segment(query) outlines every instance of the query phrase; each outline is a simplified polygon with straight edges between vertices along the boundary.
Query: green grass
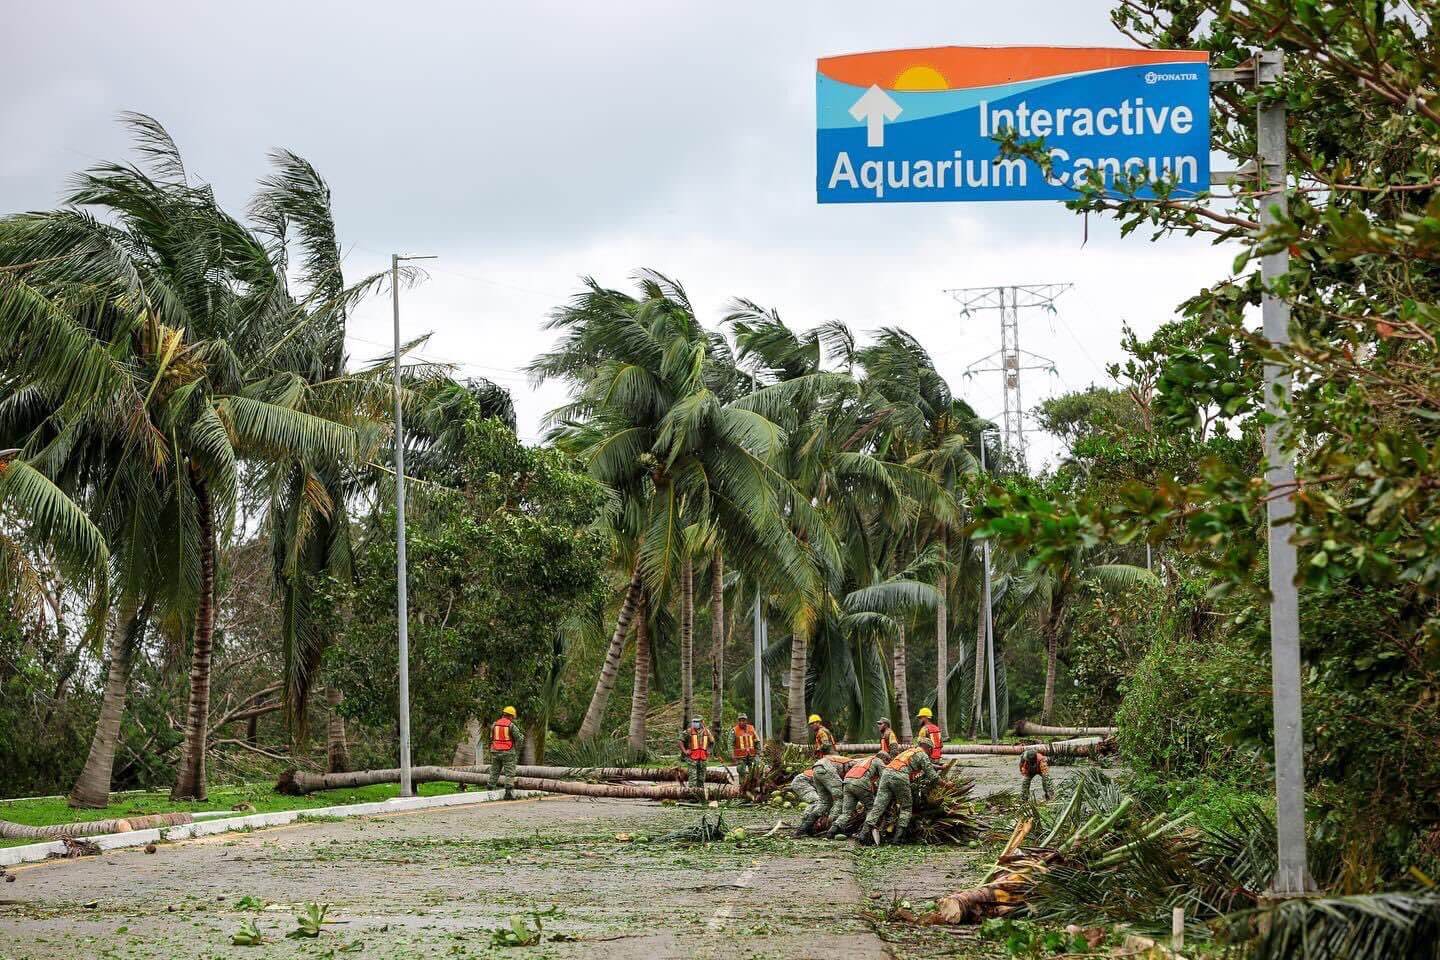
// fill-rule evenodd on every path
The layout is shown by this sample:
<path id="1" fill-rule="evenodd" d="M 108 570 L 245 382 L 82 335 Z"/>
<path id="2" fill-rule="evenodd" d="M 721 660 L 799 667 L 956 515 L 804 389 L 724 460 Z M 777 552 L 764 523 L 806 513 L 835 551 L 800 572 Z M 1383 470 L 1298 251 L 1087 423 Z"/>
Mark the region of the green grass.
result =
<path id="1" fill-rule="evenodd" d="M 30 800 L 0 803 L 0 819 L 27 825 L 38 826 L 164 813 L 228 810 L 242 803 L 250 804 L 254 810 L 238 811 L 236 815 L 310 809 L 386 800 L 398 796 L 398 784 L 384 784 L 354 789 L 319 792 L 302 797 L 283 796 L 266 784 L 212 788 L 208 801 L 196 802 L 172 802 L 166 792 L 136 793 L 113 797 L 110 805 L 103 809 L 71 809 L 63 798 Z M 423 796 L 436 796 L 455 792 L 456 784 L 436 782 L 416 785 L 416 793 Z M 36 842 L 27 840 L 0 840 L 0 847 Z"/>

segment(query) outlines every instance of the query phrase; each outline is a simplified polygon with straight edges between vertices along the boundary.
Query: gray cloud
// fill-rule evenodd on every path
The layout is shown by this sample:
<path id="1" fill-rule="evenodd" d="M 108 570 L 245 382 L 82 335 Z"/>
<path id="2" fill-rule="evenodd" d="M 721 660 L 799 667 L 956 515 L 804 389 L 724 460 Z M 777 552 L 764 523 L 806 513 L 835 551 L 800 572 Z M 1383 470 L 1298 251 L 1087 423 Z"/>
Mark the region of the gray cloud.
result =
<path id="1" fill-rule="evenodd" d="M 406 296 L 406 326 L 436 331 L 428 352 L 517 387 L 523 431 L 531 435 L 558 390 L 529 394 L 516 370 L 549 342 L 538 323 L 584 272 L 617 284 L 636 266 L 654 266 L 687 281 L 713 321 L 727 298 L 740 293 L 774 305 L 800 326 L 838 317 L 862 329 L 894 323 L 914 328 L 980 410 L 998 409 L 998 391 L 959 372 L 994 345 L 993 319 L 960 321 L 942 288 L 1002 282 L 1075 281 L 1058 318 L 1027 321 L 1026 346 L 1057 359 L 1062 380 L 1035 379 L 1030 397 L 1099 379 L 1102 363 L 1114 359 L 1121 318 L 1146 331 L 1166 319 L 1175 302 L 1224 270 L 1233 251 L 1214 251 L 1201 240 L 1150 245 L 1094 221 L 1082 250 L 1080 221 L 1052 203 L 822 207 L 814 203 L 814 58 L 871 49 L 951 44 L 1029 43 L 1129 45 L 1108 26 L 1108 0 L 1077 0 L 995 8 L 949 2 L 885 5 L 838 0 L 693 4 L 639 0 L 616 3 L 252 3 L 241 6 L 170 2 L 25 4 L 11 13 L 0 49 L 1 211 L 52 206 L 69 174 L 91 162 L 125 156 L 125 134 L 112 120 L 122 109 L 150 112 L 171 128 L 194 171 L 237 208 L 247 198 L 270 146 L 288 146 L 312 160 L 331 182 L 353 273 L 380 268 L 391 249 L 441 254 L 430 282 Z M 371 303 L 356 317 L 356 356 L 372 355 L 388 337 L 388 304 Z"/>

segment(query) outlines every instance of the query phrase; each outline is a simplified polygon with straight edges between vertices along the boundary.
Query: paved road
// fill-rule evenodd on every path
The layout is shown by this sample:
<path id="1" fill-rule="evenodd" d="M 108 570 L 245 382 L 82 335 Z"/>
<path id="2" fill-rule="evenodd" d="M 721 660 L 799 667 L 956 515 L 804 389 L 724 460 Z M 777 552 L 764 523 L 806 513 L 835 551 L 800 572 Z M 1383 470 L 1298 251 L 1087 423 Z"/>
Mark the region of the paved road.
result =
<path id="1" fill-rule="evenodd" d="M 895 898 L 934 896 L 970 879 L 979 869 L 980 852 L 903 849 L 853 852 L 846 845 L 784 838 L 705 848 L 617 841 L 616 833 L 657 835 L 696 823 L 700 811 L 650 803 L 554 797 L 286 827 L 161 846 L 154 856 L 136 850 L 18 868 L 17 882 L 0 886 L 0 959 L 109 958 L 165 960 L 243 957 L 388 958 L 514 956 L 609 958 L 877 958 L 897 955 L 871 922 L 875 911 Z M 555 908 L 544 920 L 546 934 L 565 937 L 528 950 L 491 950 L 491 931 L 515 915 Z M 329 903 L 334 924 L 316 941 L 286 940 L 296 909 L 309 902 Z M 728 826 L 744 825 L 756 834 L 773 824 L 774 814 L 749 808 L 723 811 Z M 982 793 L 1012 782 L 1006 761 L 974 768 Z M 253 918 L 269 942 L 249 949 L 231 945 L 231 934 Z M 257 913 L 240 902 L 248 896 L 271 906 Z"/>

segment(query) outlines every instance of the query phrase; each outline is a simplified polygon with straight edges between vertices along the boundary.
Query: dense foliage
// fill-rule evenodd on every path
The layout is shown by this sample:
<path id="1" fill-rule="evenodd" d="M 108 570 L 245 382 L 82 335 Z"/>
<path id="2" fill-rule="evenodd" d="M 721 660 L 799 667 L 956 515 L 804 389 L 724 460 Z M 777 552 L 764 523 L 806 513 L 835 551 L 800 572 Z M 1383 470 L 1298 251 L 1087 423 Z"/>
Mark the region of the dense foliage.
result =
<path id="1" fill-rule="evenodd" d="M 461 426 L 453 487 L 419 493 L 407 517 L 411 713 L 415 763 L 448 762 L 468 718 L 493 719 L 504 705 L 514 705 L 534 737 L 543 740 L 548 679 L 557 665 L 554 649 L 560 625 L 575 611 L 595 604 L 608 540 L 597 524 L 606 500 L 598 483 L 572 469 L 558 451 L 524 447 L 504 423 L 475 415 Z M 327 678 L 346 692 L 341 712 L 366 724 L 393 729 L 397 718 L 394 512 L 385 514 L 356 562 L 355 581 L 330 584 L 334 615 L 342 620 L 338 642 L 327 654 Z"/>
<path id="2" fill-rule="evenodd" d="M 1440 199 L 1436 146 L 1440 138 L 1432 3 L 1266 2 L 1238 5 L 1220 0 L 1125 0 L 1115 13 L 1116 25 L 1146 46 L 1208 48 L 1216 65 L 1237 66 L 1259 48 L 1281 49 L 1288 56 L 1285 77 L 1272 92 L 1217 87 L 1214 144 L 1240 162 L 1254 155 L 1255 106 L 1264 98 L 1281 97 L 1289 110 L 1290 189 L 1278 226 L 1259 235 L 1259 206 L 1274 199 L 1266 190 L 1238 190 L 1224 204 L 1170 193 L 1162 204 L 1134 197 L 1135 184 L 1088 184 L 1070 205 L 1079 211 L 1113 214 L 1127 233 L 1141 227 L 1238 242 L 1235 272 L 1186 302 L 1172 333 L 1129 346 L 1133 359 L 1120 371 L 1155 437 L 1130 466 L 1118 470 L 1107 440 L 1076 436 L 1076 496 L 1062 500 L 997 492 L 987 507 L 987 530 L 1048 564 L 1084 543 L 1149 543 L 1163 547 L 1177 611 L 1215 618 L 1206 649 L 1196 649 L 1184 615 L 1172 618 L 1134 680 L 1121 718 L 1141 762 L 1163 769 L 1177 758 L 1139 746 L 1173 697 L 1162 685 L 1192 689 L 1212 702 L 1192 727 L 1203 758 L 1184 767 L 1213 769 L 1217 742 L 1267 744 L 1263 718 L 1267 690 L 1242 681 L 1244 652 L 1264 663 L 1269 619 L 1263 587 L 1265 501 L 1279 494 L 1262 483 L 1254 442 L 1265 421 L 1258 373 L 1267 361 L 1294 378 L 1285 441 L 1300 452 L 1297 487 L 1308 774 L 1324 864 L 1357 886 L 1440 854 L 1440 589 L 1440 471 L 1439 249 L 1433 240 Z M 1291 251 L 1289 272 L 1272 288 L 1292 309 L 1292 347 L 1276 350 L 1254 331 L 1251 314 L 1262 293 L 1255 259 L 1284 247 Z M 1073 419 L 1079 400 L 1055 414 L 1058 423 Z M 1010 144 L 1032 154 L 1041 144 Z"/>

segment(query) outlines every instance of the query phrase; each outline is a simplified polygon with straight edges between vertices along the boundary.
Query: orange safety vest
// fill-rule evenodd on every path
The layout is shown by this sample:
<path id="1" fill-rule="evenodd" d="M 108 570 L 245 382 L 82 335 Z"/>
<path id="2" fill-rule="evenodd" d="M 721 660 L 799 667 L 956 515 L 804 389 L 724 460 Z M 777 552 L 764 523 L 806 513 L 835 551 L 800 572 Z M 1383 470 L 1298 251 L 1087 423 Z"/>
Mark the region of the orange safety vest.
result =
<path id="1" fill-rule="evenodd" d="M 756 729 L 753 725 L 747 724 L 743 725 L 737 724 L 734 729 L 734 746 L 733 755 L 736 759 L 753 757 L 756 753 L 757 735 Z"/>
<path id="2" fill-rule="evenodd" d="M 921 739 L 930 741 L 923 746 L 932 761 L 941 761 L 943 754 L 943 738 L 939 726 L 928 721 L 922 727 L 920 738 L 917 738 L 916 746 L 922 746 Z"/>
<path id="3" fill-rule="evenodd" d="M 491 745 L 491 750 L 497 752 L 507 752 L 513 749 L 514 744 L 510 729 L 512 722 L 509 717 L 503 717 L 492 726 Z"/>
<path id="4" fill-rule="evenodd" d="M 857 762 L 850 767 L 845 774 L 845 779 L 860 779 L 864 777 L 876 758 L 872 756 Z"/>
<path id="5" fill-rule="evenodd" d="M 834 750 L 834 741 L 833 736 L 826 727 L 821 726 L 814 732 L 813 750 L 817 757 L 822 755 L 821 747 L 827 744 Z"/>
<path id="6" fill-rule="evenodd" d="M 687 745 L 687 756 L 692 760 L 704 760 L 708 758 L 711 744 L 711 738 L 709 732 L 703 728 L 698 731 L 688 729 L 686 733 Z"/>
<path id="7" fill-rule="evenodd" d="M 902 772 L 907 770 L 914 755 L 925 751 L 920 747 L 913 747 L 904 751 L 886 764 L 887 769 Z M 916 771 L 910 769 L 908 776 L 912 781 L 917 775 Z"/>
<path id="8" fill-rule="evenodd" d="M 900 744 L 898 736 L 892 728 L 887 728 L 880 739 L 880 745 L 885 751 L 893 754 L 898 751 Z"/>

